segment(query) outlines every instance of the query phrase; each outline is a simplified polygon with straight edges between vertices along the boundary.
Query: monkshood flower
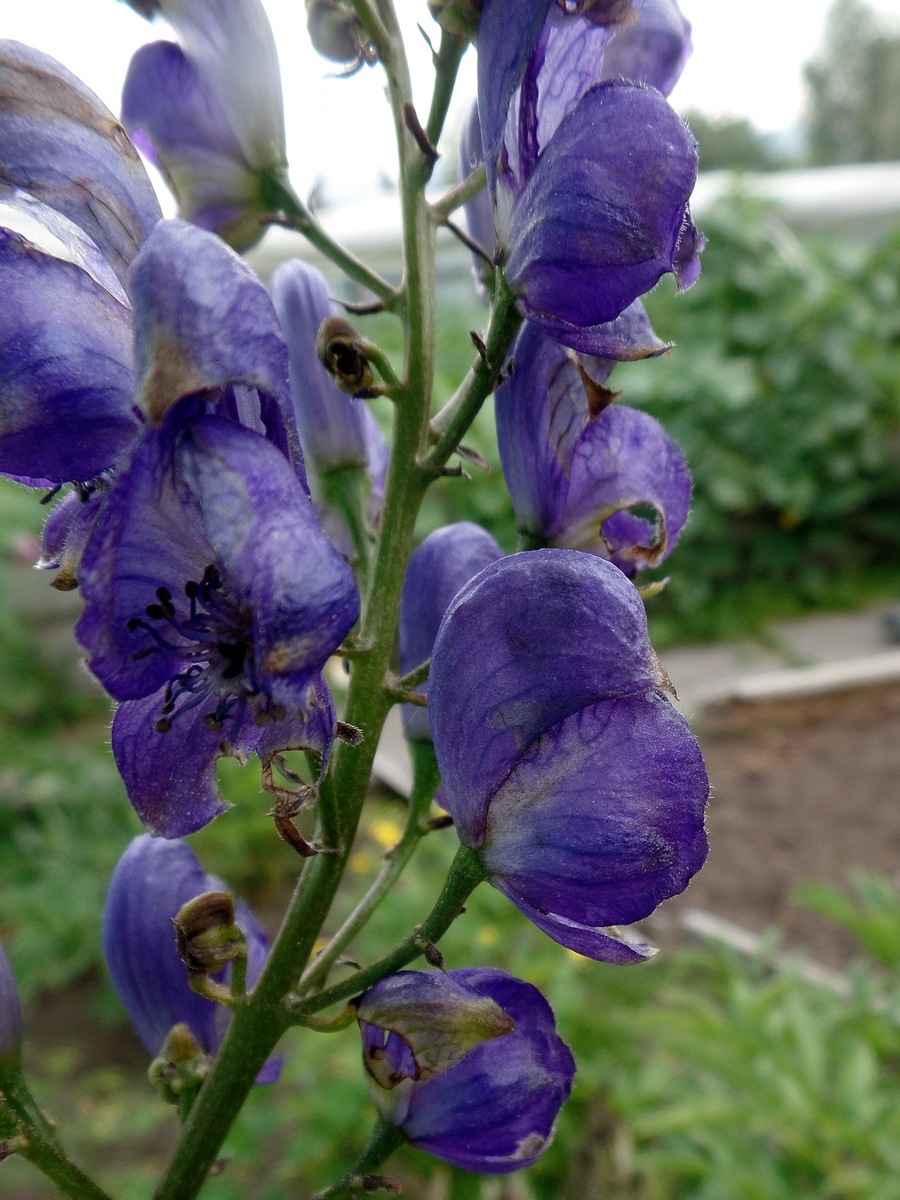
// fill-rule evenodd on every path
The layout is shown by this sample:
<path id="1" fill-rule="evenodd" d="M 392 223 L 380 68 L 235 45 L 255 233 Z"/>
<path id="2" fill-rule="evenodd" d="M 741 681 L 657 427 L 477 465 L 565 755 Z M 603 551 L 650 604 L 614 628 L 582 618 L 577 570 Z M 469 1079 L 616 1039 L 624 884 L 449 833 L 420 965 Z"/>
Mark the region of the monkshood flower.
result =
<path id="1" fill-rule="evenodd" d="M 533 1164 L 551 1142 L 555 1117 L 570 1092 L 576 1065 L 568 1048 L 556 1032 L 553 1011 L 535 987 L 495 968 L 471 968 L 446 972 L 404 971 L 382 979 L 356 1002 L 369 1089 L 383 1119 L 400 1127 L 410 1143 L 436 1157 L 476 1173 L 507 1173 Z"/>
<path id="2" fill-rule="evenodd" d="M 601 82 L 604 48 L 631 5 L 588 5 L 584 13 L 573 17 L 554 4 L 534 37 L 530 23 L 522 44 L 530 51 L 512 53 L 496 27 L 499 15 L 506 14 L 506 28 L 517 19 L 508 0 L 489 0 L 479 34 L 479 107 L 483 148 L 504 276 L 527 319 L 540 325 L 553 338 L 584 353 L 607 356 L 608 326 L 670 271 L 682 290 L 697 278 L 702 240 L 692 224 L 687 206 L 697 173 L 697 146 L 686 126 L 656 89 L 624 80 Z"/>
<path id="3" fill-rule="evenodd" d="M 339 390 L 316 356 L 316 337 L 322 321 L 337 312 L 321 272 L 298 259 L 282 264 L 272 276 L 270 289 L 289 351 L 291 390 L 296 421 L 312 492 L 324 524 L 342 550 L 349 553 L 351 543 L 342 517 L 332 509 L 323 495 L 322 478 L 346 467 L 363 467 L 369 475 L 371 486 L 367 518 L 374 529 L 381 509 L 388 458 L 387 443 L 368 407 Z"/>
<path id="4" fill-rule="evenodd" d="M 9 961 L 1 942 L 0 944 L 0 1082 L 18 1070 L 21 1056 L 22 1017 L 15 978 Z"/>
<path id="5" fill-rule="evenodd" d="M 178 200 L 182 217 L 219 234 L 236 249 L 245 250 L 257 242 L 265 231 L 259 217 L 273 206 L 265 193 L 286 169 L 284 118 L 277 50 L 265 10 L 259 0 L 152 0 L 131 5 L 150 19 L 159 14 L 176 30 L 181 44 L 162 41 L 143 46 L 132 59 L 123 89 L 122 120 L 134 141 L 165 174 Z"/>
<path id="6" fill-rule="evenodd" d="M 204 825 L 224 808 L 214 776 L 218 756 L 258 754 L 264 762 L 285 749 L 304 748 L 326 755 L 335 715 L 319 671 L 357 619 L 358 597 L 352 572 L 325 535 L 308 494 L 299 453 L 293 451 L 292 423 L 281 415 L 288 399 L 287 354 L 272 305 L 258 280 L 219 239 L 183 222 L 161 222 L 142 249 L 132 271 L 140 403 L 148 419 L 108 492 L 81 561 L 80 580 L 86 607 L 76 629 L 94 673 L 119 704 L 113 724 L 113 749 L 131 800 L 151 832 L 179 837 Z"/>
<path id="7" fill-rule="evenodd" d="M 185 842 L 142 835 L 131 841 L 114 870 L 105 903 L 102 928 L 103 949 L 113 985 L 147 1051 L 156 1056 L 174 1024 L 185 1023 L 203 1050 L 215 1055 L 230 1018 L 227 1008 L 194 992 L 189 986 L 185 966 L 177 952 L 173 919 L 185 903 L 204 892 L 224 890 L 220 880 L 205 873 L 192 849 Z M 247 951 L 247 987 L 251 987 L 263 968 L 268 948 L 267 938 L 249 907 L 239 902 L 235 904 L 236 922 L 245 936 Z M 275 1082 L 280 1072 L 281 1058 L 269 1059 L 257 1079 L 258 1084 Z M 214 978 L 227 984 L 230 967 Z"/>
<path id="8" fill-rule="evenodd" d="M 622 963 L 637 961 L 653 952 L 650 946 L 628 942 L 615 928 L 647 917 L 661 901 L 682 891 L 707 856 L 704 816 L 709 789 L 701 752 L 688 726 L 660 691 L 668 681 L 649 643 L 645 612 L 639 593 L 620 570 L 603 559 L 573 550 L 540 549 L 504 558 L 484 570 L 459 592 L 447 611 L 432 653 L 429 700 L 434 747 L 444 788 L 444 801 L 463 844 L 476 852 L 489 880 L 554 940 L 588 957 Z"/>
<path id="9" fill-rule="evenodd" d="M 435 638 L 447 607 L 460 588 L 485 567 L 502 557 L 503 552 L 494 538 L 479 526 L 468 522 L 460 522 L 439 528 L 421 542 L 409 559 L 400 600 L 399 617 L 399 662 L 401 674 L 406 674 L 430 658 Z M 429 741 L 431 737 L 428 709 L 407 703 L 403 708 L 404 733 L 408 739 Z M 417 689 L 427 695 L 427 680 Z"/>
<path id="10" fill-rule="evenodd" d="M 643 412 L 613 403 L 592 412 L 589 394 L 595 397 L 597 380 L 589 378 L 576 356 L 543 336 L 536 326 L 525 324 L 511 350 L 517 368 L 494 395 L 500 457 L 520 533 L 531 542 L 583 550 L 609 558 L 629 575 L 660 562 L 671 552 L 688 515 L 692 482 L 682 451 L 655 419 Z M 628 511 L 639 504 L 655 510 L 655 524 Z"/>

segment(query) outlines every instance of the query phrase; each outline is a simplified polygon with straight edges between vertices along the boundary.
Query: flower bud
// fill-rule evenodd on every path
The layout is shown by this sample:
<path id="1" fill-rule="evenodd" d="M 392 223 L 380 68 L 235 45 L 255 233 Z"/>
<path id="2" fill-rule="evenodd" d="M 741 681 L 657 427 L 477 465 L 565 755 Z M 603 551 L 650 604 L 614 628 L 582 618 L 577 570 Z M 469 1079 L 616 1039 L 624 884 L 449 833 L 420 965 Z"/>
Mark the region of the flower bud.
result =
<path id="1" fill-rule="evenodd" d="M 429 0 L 428 7 L 432 16 L 448 33 L 467 38 L 474 42 L 476 38 L 484 0 Z"/>
<path id="2" fill-rule="evenodd" d="M 374 48 L 368 40 L 362 25 L 352 5 L 343 0 L 306 0 L 307 18 L 307 28 L 313 48 L 323 57 L 333 62 L 360 65 L 364 62 L 375 63 L 376 56 Z"/>
<path id="3" fill-rule="evenodd" d="M 20 1062 L 21 1048 L 22 1016 L 15 979 L 9 962 L 1 943 L 0 946 L 0 1081 L 17 1072 Z"/>
<path id="4" fill-rule="evenodd" d="M 370 391 L 375 381 L 363 340 L 351 324 L 341 316 L 331 315 L 323 321 L 317 334 L 316 351 L 321 363 L 331 375 L 340 391 L 363 398 Z"/>
<path id="5" fill-rule="evenodd" d="M 132 841 L 115 868 L 104 908 L 102 935 L 104 952 L 114 986 L 147 1050 L 155 1057 L 175 1062 L 175 1049 L 184 1044 L 186 1034 L 171 1041 L 172 1026 L 185 1025 L 203 1053 L 216 1053 L 230 1018 L 226 1009 L 192 990 L 176 942 L 173 919 L 179 920 L 178 941 L 202 958 L 211 952 L 206 939 L 229 929 L 228 917 L 238 920 L 247 944 L 247 982 L 251 986 L 262 970 L 268 943 L 258 921 L 244 904 L 234 906 L 218 879 L 205 873 L 190 847 L 182 841 L 142 835 Z M 274 1082 L 280 1070 L 280 1059 L 275 1058 L 264 1066 L 256 1082 Z M 228 983 L 228 975 L 219 972 L 218 980 Z M 210 962 L 199 970 L 217 969 Z M 196 1058 L 195 1049 L 184 1053 Z"/>
<path id="6" fill-rule="evenodd" d="M 234 903 L 230 894 L 223 891 L 208 891 L 183 904 L 173 919 L 178 953 L 190 973 L 214 974 L 244 952 L 244 937 L 235 923 Z"/>
<path id="7" fill-rule="evenodd" d="M 499 970 L 478 968 L 448 972 L 406 971 L 389 976 L 364 993 L 357 1004 L 369 1088 L 383 1118 L 401 1128 L 411 1144 L 453 1164 L 482 1173 L 505 1173 L 532 1164 L 549 1144 L 556 1115 L 570 1090 L 575 1068 L 570 1051 L 556 1033 L 552 1011 L 536 988 Z"/>

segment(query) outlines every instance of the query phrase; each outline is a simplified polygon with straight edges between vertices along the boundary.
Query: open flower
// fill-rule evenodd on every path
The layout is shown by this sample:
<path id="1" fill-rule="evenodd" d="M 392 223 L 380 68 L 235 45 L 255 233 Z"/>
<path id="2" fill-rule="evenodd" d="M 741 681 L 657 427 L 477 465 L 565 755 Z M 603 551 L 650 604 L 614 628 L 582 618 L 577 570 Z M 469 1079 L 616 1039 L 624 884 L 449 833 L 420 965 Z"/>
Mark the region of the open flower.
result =
<path id="1" fill-rule="evenodd" d="M 535 987 L 496 969 L 472 968 L 447 972 L 403 971 L 380 980 L 356 1002 L 363 1043 L 363 1057 L 370 1090 L 383 1118 L 400 1127 L 412 1145 L 457 1166 L 480 1173 L 507 1173 L 531 1165 L 551 1143 L 555 1117 L 569 1094 L 575 1070 L 571 1052 L 557 1034 L 552 1010 Z"/>
<path id="2" fill-rule="evenodd" d="M 2 944 L 0 942 L 0 1082 L 18 1069 L 21 1055 L 22 1015 L 15 978 L 10 964 Z"/>
<path id="3" fill-rule="evenodd" d="M 358 617 L 358 599 L 353 573 L 325 536 L 309 496 L 288 406 L 287 355 L 270 300 L 251 272 L 216 237 L 181 222 L 164 222 L 153 232 L 132 271 L 141 406 L 149 418 L 107 494 L 82 560 L 80 579 L 86 607 L 76 629 L 92 670 L 119 704 L 113 727 L 113 749 L 132 801 L 148 828 L 169 837 L 184 835 L 204 824 L 224 808 L 214 777 L 217 757 L 257 752 L 264 761 L 286 748 L 309 748 L 325 755 L 333 729 L 334 711 L 319 672 Z"/>
<path id="4" fill-rule="evenodd" d="M 697 740 L 661 691 L 668 682 L 650 645 L 643 605 L 637 590 L 616 567 L 602 559 L 573 550 L 543 549 L 507 557 L 485 569 L 460 591 L 448 609 L 434 647 L 430 680 L 431 729 L 447 807 L 463 844 L 476 851 L 490 881 L 552 938 L 588 957 L 618 962 L 637 961 L 653 949 L 629 942 L 612 927 L 646 918 L 661 901 L 682 891 L 708 852 L 703 820 L 709 787 Z"/>
<path id="5" fill-rule="evenodd" d="M 165 174 L 179 202 L 181 216 L 220 235 L 236 249 L 245 250 L 261 239 L 264 229 L 259 217 L 272 206 L 265 196 L 266 188 L 286 170 L 284 120 L 277 50 L 265 10 L 258 0 L 152 0 L 132 5 L 149 18 L 161 14 L 178 33 L 181 43 L 158 42 L 142 47 L 133 57 L 123 89 L 122 120 L 135 142 Z"/>
<path id="6" fill-rule="evenodd" d="M 488 0 L 479 31 L 479 103 L 482 143 L 504 276 L 526 317 L 565 345 L 590 354 L 607 354 L 608 326 L 657 283 L 665 272 L 675 273 L 680 289 L 690 285 L 698 275 L 701 240 L 689 218 L 688 203 L 697 173 L 697 145 L 684 124 L 656 89 L 620 78 L 604 82 L 603 60 L 607 42 L 633 16 L 630 0 L 588 3 L 574 16 L 556 5 L 529 4 L 521 15 L 512 12 L 509 0 Z M 519 40 L 506 36 L 510 20 L 525 21 Z"/>
<path id="7" fill-rule="evenodd" d="M 178 953 L 172 921 L 184 904 L 205 892 L 223 890 L 222 882 L 204 871 L 192 849 L 184 842 L 141 835 L 130 843 L 113 872 L 104 908 L 102 934 L 104 952 L 113 985 L 147 1051 L 157 1056 L 173 1026 L 185 1023 L 201 1048 L 209 1054 L 215 1054 L 227 1028 L 230 1013 L 223 1006 L 194 992 L 189 986 L 186 969 Z M 263 968 L 269 943 L 257 919 L 245 904 L 236 903 L 235 920 L 245 937 L 247 952 L 247 986 L 251 987 Z M 279 1076 L 281 1060 L 273 1057 L 260 1072 L 257 1083 L 274 1082 Z M 228 982 L 230 968 L 215 977 L 217 982 Z"/>
<path id="8" fill-rule="evenodd" d="M 661 562 L 673 549 L 690 509 L 691 481 L 682 451 L 655 419 L 643 412 L 609 402 L 574 354 L 543 336 L 536 326 L 525 324 L 511 350 L 517 369 L 497 390 L 495 400 L 499 451 L 520 534 L 545 544 L 580 549 L 609 558 L 630 575 Z M 628 510 L 643 505 L 655 511 L 655 524 Z M 591 398 L 599 398 L 599 411 L 591 406 Z"/>

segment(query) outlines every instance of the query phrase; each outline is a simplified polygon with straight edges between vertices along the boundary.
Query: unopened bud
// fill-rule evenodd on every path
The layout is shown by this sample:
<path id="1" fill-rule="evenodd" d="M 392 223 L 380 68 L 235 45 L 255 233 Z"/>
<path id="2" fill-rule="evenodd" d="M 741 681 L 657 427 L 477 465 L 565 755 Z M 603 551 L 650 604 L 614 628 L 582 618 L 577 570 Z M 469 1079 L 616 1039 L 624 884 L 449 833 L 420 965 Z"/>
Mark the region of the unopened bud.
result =
<path id="1" fill-rule="evenodd" d="M 326 318 L 319 327 L 316 342 L 316 352 L 321 362 L 334 380 L 337 387 L 347 394 L 363 397 L 371 393 L 374 377 L 366 349 L 366 344 L 354 327 L 343 317 L 333 315 Z"/>
<path id="2" fill-rule="evenodd" d="M 173 919 L 178 953 L 191 973 L 215 974 L 229 962 L 246 952 L 243 934 L 236 925 L 233 899 L 229 893 L 222 891 L 209 891 L 185 903 Z"/>
<path id="3" fill-rule="evenodd" d="M 148 1072 L 148 1078 L 167 1102 L 177 1104 L 186 1088 L 195 1091 L 208 1073 L 212 1058 L 203 1049 L 187 1024 L 178 1023 L 170 1030 L 158 1055 L 152 1062 Z"/>
<path id="4" fill-rule="evenodd" d="M 307 26 L 311 42 L 318 54 L 333 62 L 350 64 L 356 66 L 365 63 L 374 64 L 377 56 L 352 5 L 345 0 L 306 0 Z"/>

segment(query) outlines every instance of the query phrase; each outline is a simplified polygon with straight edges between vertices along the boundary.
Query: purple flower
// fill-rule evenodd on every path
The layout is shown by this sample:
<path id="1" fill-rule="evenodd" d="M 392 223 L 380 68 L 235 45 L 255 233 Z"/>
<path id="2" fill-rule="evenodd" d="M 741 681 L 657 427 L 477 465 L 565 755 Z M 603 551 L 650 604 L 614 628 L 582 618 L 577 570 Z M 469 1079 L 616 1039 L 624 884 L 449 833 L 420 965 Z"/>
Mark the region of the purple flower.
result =
<path id="1" fill-rule="evenodd" d="M 349 556 L 352 543 L 343 518 L 325 498 L 322 480 L 328 473 L 360 466 L 368 473 L 371 485 L 368 512 L 369 524 L 375 528 L 380 512 L 388 460 L 388 447 L 383 434 L 367 406 L 340 391 L 318 359 L 315 340 L 321 323 L 338 310 L 329 297 L 326 281 L 317 269 L 297 259 L 280 265 L 271 278 L 271 294 L 289 350 L 291 391 L 297 426 L 309 476 L 310 487 L 325 526 L 337 546 Z"/>
<path id="2" fill-rule="evenodd" d="M 119 704 L 113 727 L 113 750 L 133 803 L 150 830 L 173 838 L 198 829 L 224 808 L 214 776 L 218 756 L 258 754 L 265 761 L 288 747 L 326 752 L 334 722 L 333 706 L 318 673 L 357 619 L 358 599 L 352 571 L 328 541 L 309 498 L 291 419 L 283 415 L 288 399 L 287 356 L 272 305 L 258 280 L 218 238 L 178 221 L 159 225 L 135 262 L 131 282 L 136 314 L 138 394 L 148 420 L 102 504 L 79 570 L 85 606 L 77 631 L 92 670 Z"/>
<path id="3" fill-rule="evenodd" d="M 503 552 L 493 537 L 480 527 L 468 522 L 460 522 L 443 527 L 428 535 L 411 555 L 404 580 L 399 613 L 399 654 L 401 674 L 405 674 L 430 658 L 435 638 L 448 605 L 460 588 L 485 567 L 502 556 Z M 431 740 L 428 709 L 407 703 L 404 707 L 404 731 L 410 740 Z M 428 685 L 426 680 L 417 690 L 427 695 Z"/>
<path id="4" fill-rule="evenodd" d="M 526 317 L 562 343 L 590 354 L 605 354 L 606 328 L 668 272 L 674 272 L 681 289 L 697 278 L 702 241 L 689 218 L 688 203 L 697 171 L 697 143 L 660 93 L 638 82 L 604 82 L 604 54 L 612 36 L 632 37 L 630 29 L 617 32 L 631 15 L 631 3 L 596 3 L 574 17 L 555 5 L 528 5 L 524 14 L 511 11 L 511 0 L 489 0 L 479 33 L 479 102 L 482 142 L 504 274 Z M 619 58 L 649 76 L 636 46 L 630 55 L 627 48 Z M 521 39 L 510 39 L 498 23 L 505 13 L 506 30 L 513 19 L 522 29 Z M 477 151 L 470 139 L 469 156 Z"/>
<path id="5" fill-rule="evenodd" d="M 480 1173 L 507 1173 L 531 1165 L 551 1143 L 555 1117 L 570 1092 L 576 1065 L 568 1048 L 556 1033 L 552 1010 L 536 988 L 498 969 L 474 968 L 447 972 L 405 971 L 384 978 L 357 1001 L 364 1059 L 370 1090 L 383 1118 L 400 1127 L 412 1145 L 456 1166 Z"/>
<path id="6" fill-rule="evenodd" d="M 225 1007 L 192 991 L 188 983 L 186 969 L 178 954 L 172 921 L 184 903 L 205 892 L 225 889 L 220 880 L 205 873 L 191 848 L 184 842 L 141 835 L 133 840 L 123 854 L 113 873 L 104 909 L 102 932 L 103 948 L 113 985 L 147 1051 L 157 1056 L 172 1026 L 181 1023 L 188 1025 L 200 1046 L 209 1054 L 215 1054 L 227 1028 L 230 1015 Z M 269 943 L 260 925 L 247 906 L 239 902 L 235 905 L 235 920 L 245 936 L 247 948 L 247 987 L 253 985 L 264 965 Z M 257 1079 L 258 1084 L 275 1082 L 280 1072 L 281 1058 L 269 1059 Z M 229 967 L 213 978 L 226 984 L 230 976 Z"/>
<path id="7" fill-rule="evenodd" d="M 669 683 L 650 645 L 643 605 L 637 590 L 615 566 L 599 558 L 572 550 L 544 549 L 507 557 L 485 569 L 460 591 L 448 610 L 434 646 L 430 682 L 431 729 L 447 807 L 463 844 L 477 852 L 491 882 L 552 938 L 588 957 L 618 962 L 637 961 L 653 950 L 630 943 L 609 927 L 642 920 L 663 900 L 682 891 L 706 858 L 704 815 L 709 788 L 699 746 L 687 726 L 660 691 Z"/>
<path id="8" fill-rule="evenodd" d="M 15 978 L 10 964 L 2 944 L 0 942 L 0 1083 L 18 1070 L 21 1054 L 22 1017 Z"/>
<path id="9" fill-rule="evenodd" d="M 634 0 L 637 20 L 616 31 L 604 53 L 602 79 L 624 78 L 635 82 L 646 83 L 668 96 L 676 85 L 692 51 L 690 23 L 685 19 L 675 0 Z"/>
<path id="10" fill-rule="evenodd" d="M 611 397 L 598 394 L 598 384 L 611 365 L 592 380 L 577 357 L 544 337 L 534 325 L 525 325 L 511 351 L 516 366 L 512 376 L 496 390 L 495 405 L 500 456 L 520 533 L 547 544 L 585 550 L 611 559 L 629 575 L 662 561 L 673 549 L 690 508 L 691 480 L 682 452 L 657 421 L 643 412 L 608 402 L 599 412 L 591 407 L 589 396 L 603 403 Z M 639 504 L 654 509 L 656 525 L 628 511 Z"/>
<path id="11" fill-rule="evenodd" d="M 162 15 L 178 33 L 182 43 L 158 42 L 143 47 L 133 57 L 123 90 L 123 122 L 137 144 L 163 171 L 177 196 L 182 217 L 217 233 L 240 251 L 256 243 L 265 231 L 259 217 L 271 206 L 264 197 L 266 186 L 286 170 L 284 120 L 277 52 L 268 18 L 259 0 L 159 0 L 138 8 L 147 16 Z"/>

